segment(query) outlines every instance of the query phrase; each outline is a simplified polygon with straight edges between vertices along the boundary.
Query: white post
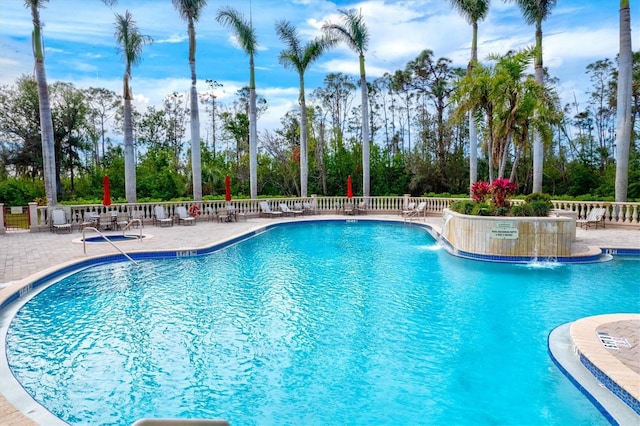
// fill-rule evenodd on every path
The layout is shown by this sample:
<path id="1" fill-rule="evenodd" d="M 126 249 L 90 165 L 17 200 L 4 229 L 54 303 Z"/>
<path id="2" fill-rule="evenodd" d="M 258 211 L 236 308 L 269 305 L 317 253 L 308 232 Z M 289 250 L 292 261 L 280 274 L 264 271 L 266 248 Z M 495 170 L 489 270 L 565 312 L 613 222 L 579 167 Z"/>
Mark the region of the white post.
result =
<path id="1" fill-rule="evenodd" d="M 39 224 L 37 218 L 37 203 L 35 202 L 31 202 L 29 203 L 28 204 L 28 211 L 30 228 L 30 232 L 32 232 L 39 229 Z"/>
<path id="2" fill-rule="evenodd" d="M 0 203 L 0 234 L 4 234 L 6 231 L 4 213 L 4 204 L 2 203 Z"/>

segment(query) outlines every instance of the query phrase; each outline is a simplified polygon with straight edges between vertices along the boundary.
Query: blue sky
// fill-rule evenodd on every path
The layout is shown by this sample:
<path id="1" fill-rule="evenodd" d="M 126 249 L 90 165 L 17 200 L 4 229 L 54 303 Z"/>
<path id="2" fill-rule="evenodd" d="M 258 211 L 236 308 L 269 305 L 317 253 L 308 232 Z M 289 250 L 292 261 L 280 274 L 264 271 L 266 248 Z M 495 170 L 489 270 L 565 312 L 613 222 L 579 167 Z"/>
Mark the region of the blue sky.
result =
<path id="1" fill-rule="evenodd" d="M 280 0 L 252 0 L 226 1 L 210 0 L 196 26 L 197 38 L 196 61 L 199 93 L 208 90 L 205 79 L 212 79 L 224 84 L 216 93 L 221 102 L 231 102 L 237 89 L 248 85 L 248 59 L 233 40 L 230 31 L 214 21 L 218 8 L 230 5 L 248 16 L 251 11 L 260 49 L 255 61 L 257 93 L 267 99 L 269 110 L 258 122 L 258 131 L 278 127 L 280 118 L 297 104 L 298 80 L 296 72 L 281 67 L 276 58 L 284 46 L 275 34 L 274 25 L 278 19 L 287 19 L 297 27 L 302 37 L 310 38 L 318 34 L 322 23 L 328 20 L 336 21 L 338 8 L 356 8 L 361 10 L 370 31 L 370 45 L 366 55 L 366 69 L 369 80 L 402 69 L 424 49 L 432 49 L 436 57 L 448 57 L 458 66 L 466 66 L 470 52 L 471 28 L 445 0 L 370 1 Z M 113 35 L 114 13 L 131 12 L 142 33 L 152 37 L 155 43 L 145 47 L 142 63 L 133 69 L 132 85 L 137 109 L 143 111 L 147 105 L 160 104 L 163 98 L 174 91 L 185 94 L 189 91 L 188 42 L 185 22 L 181 20 L 170 0 L 121 0 L 111 9 L 98 0 L 51 0 L 41 12 L 46 50 L 46 67 L 49 83 L 58 80 L 74 83 L 78 87 L 105 87 L 121 93 L 124 66 L 116 49 Z M 543 23 L 544 64 L 560 81 L 560 92 L 564 102 L 584 99 L 590 83 L 584 69 L 598 59 L 615 59 L 618 49 L 618 0 L 559 0 L 549 19 Z M 24 7 L 24 0 L 0 0 L 0 84 L 12 84 L 19 75 L 33 73 L 30 11 Z M 479 59 L 493 53 L 503 54 L 511 49 L 518 49 L 534 44 L 534 27 L 524 24 L 517 6 L 500 0 L 492 0 L 488 18 L 479 24 Z M 310 67 L 305 76 L 308 93 L 321 85 L 328 72 L 343 72 L 358 78 L 357 56 L 343 47 L 334 50 Z M 640 0 L 631 0 L 632 28 L 637 30 L 640 20 Z M 633 31 L 632 48 L 638 50 L 640 43 L 637 31 Z"/>

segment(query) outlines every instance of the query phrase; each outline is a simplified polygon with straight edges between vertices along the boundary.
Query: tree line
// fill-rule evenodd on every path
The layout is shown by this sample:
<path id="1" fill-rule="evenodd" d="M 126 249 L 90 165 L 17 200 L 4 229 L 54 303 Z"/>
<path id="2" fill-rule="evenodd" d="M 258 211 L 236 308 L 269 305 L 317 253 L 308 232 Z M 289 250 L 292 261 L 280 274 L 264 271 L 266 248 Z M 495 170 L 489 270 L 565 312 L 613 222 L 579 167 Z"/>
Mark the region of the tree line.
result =
<path id="1" fill-rule="evenodd" d="M 493 69 L 477 68 L 482 77 L 465 80 L 465 71 L 451 66 L 447 58 L 435 58 L 428 49 L 407 64 L 406 68 L 373 80 L 369 85 L 371 144 L 372 193 L 377 195 L 445 193 L 465 194 L 469 185 L 468 123 L 464 118 L 475 89 L 473 81 L 498 85 L 492 93 L 508 98 L 522 94 L 523 99 L 514 103 L 527 110 L 530 80 L 523 69 L 530 51 L 513 52 L 496 59 Z M 559 105 L 557 98 L 549 98 L 548 116 L 540 116 L 545 142 L 544 192 L 555 195 L 613 197 L 615 181 L 615 69 L 613 60 L 603 59 L 586 66 L 591 83 L 587 103 Z M 100 199 L 103 174 L 111 176 L 113 196 L 124 200 L 124 153 L 121 141 L 123 114 L 122 102 L 116 93 L 102 88 L 79 89 L 70 83 L 56 82 L 49 87 L 54 127 L 57 187 L 64 189 L 61 200 Z M 360 171 L 361 146 L 360 107 L 357 101 L 357 81 L 344 73 L 327 74 L 322 86 L 312 90 L 306 116 L 309 129 L 309 193 L 338 196 L 346 192 L 346 177 L 351 174 L 356 192 L 363 193 Z M 190 148 L 186 137 L 190 113 L 186 94 L 167 94 L 161 107 L 151 106 L 140 112 L 133 108 L 132 129 L 134 135 L 138 196 L 142 199 L 170 199 L 190 196 Z M 223 105 L 214 94 L 220 83 L 209 81 L 209 89 L 199 97 L 203 111 L 202 180 L 204 196 L 224 195 L 224 175 L 231 175 L 235 194 L 250 196 L 249 169 L 249 88 L 238 91 L 232 102 Z M 0 127 L 2 131 L 0 170 L 5 189 L 2 198 L 12 198 L 6 193 L 8 184 L 29 188 L 26 197 L 43 196 L 37 82 L 24 75 L 13 84 L 0 89 Z M 525 129 L 539 125 L 526 121 L 534 119 L 520 110 L 504 110 L 480 126 L 481 153 L 478 172 L 483 180 L 505 175 L 518 183 L 521 192 L 529 192 L 532 185 L 532 154 Z M 299 111 L 293 109 L 282 118 L 279 129 L 261 132 L 258 155 L 258 191 L 263 196 L 299 195 L 300 131 Z M 630 159 L 629 198 L 640 198 L 640 156 L 638 140 L 640 86 L 634 85 L 633 141 Z M 268 109 L 267 100 L 257 95 L 257 117 Z M 634 74 L 640 82 L 640 52 L 634 53 Z M 486 100 L 477 111 L 499 103 L 498 99 Z M 516 69 L 511 81 L 500 73 Z M 490 142 L 495 146 L 488 156 Z"/>
<path id="2" fill-rule="evenodd" d="M 23 76 L 0 94 L 0 177 L 0 199 L 11 199 L 10 193 L 26 192 L 25 197 L 47 193 L 46 174 L 54 176 L 55 200 L 95 199 L 104 173 L 111 177 L 113 194 L 126 200 L 188 198 L 191 187 L 193 200 L 222 193 L 224 175 L 231 174 L 235 193 L 251 197 L 277 195 L 344 194 L 347 175 L 352 175 L 356 192 L 366 195 L 449 193 L 465 194 L 476 179 L 510 176 L 524 193 L 541 190 L 556 195 L 611 197 L 616 192 L 619 148 L 616 136 L 620 106 L 619 68 L 608 58 L 587 66 L 592 84 L 587 105 L 571 104 L 561 106 L 554 88 L 559 82 L 542 67 L 538 36 L 536 46 L 491 57 L 480 64 L 473 55 L 466 70 L 454 67 L 449 58 L 438 58 L 428 48 L 401 69 L 368 82 L 363 68 L 369 33 L 360 12 L 340 10 L 340 23 L 325 22 L 322 35 L 304 44 L 293 25 L 286 21 L 276 22 L 276 31 L 285 45 L 280 57 L 281 64 L 298 72 L 300 79 L 300 107 L 281 118 L 281 128 L 257 134 L 256 121 L 269 105 L 256 91 L 252 63 L 258 40 L 249 22 L 233 8 L 221 8 L 216 19 L 235 32 L 250 60 L 251 79 L 230 104 L 221 104 L 214 94 L 220 83 L 208 79 L 209 90 L 199 95 L 196 90 L 194 26 L 206 1 L 172 1 L 188 26 L 192 84 L 190 94 L 169 93 L 160 107 L 150 107 L 141 112 L 132 107 L 128 81 L 149 37 L 141 35 L 130 13 L 116 14 L 115 36 L 125 63 L 123 95 L 102 88 L 78 89 L 70 83 L 57 82 L 42 89 L 42 78 Z M 360 57 L 360 80 L 341 73 L 327 74 L 322 86 L 312 91 L 307 104 L 303 77 L 307 66 L 339 41 L 347 44 Z M 632 54 L 632 87 L 628 112 L 631 125 L 627 177 L 629 198 L 639 198 L 638 116 L 640 53 Z M 51 119 L 53 172 L 49 172 L 45 142 L 47 112 L 42 106 L 45 91 Z M 476 38 L 477 22 L 485 16 L 489 1 L 456 2 L 487 7 L 467 11 Z M 205 137 L 200 138 L 199 106 L 205 107 Z M 38 2 L 33 0 L 34 28 L 39 29 Z M 534 76 L 526 74 L 530 63 L 536 65 Z"/>

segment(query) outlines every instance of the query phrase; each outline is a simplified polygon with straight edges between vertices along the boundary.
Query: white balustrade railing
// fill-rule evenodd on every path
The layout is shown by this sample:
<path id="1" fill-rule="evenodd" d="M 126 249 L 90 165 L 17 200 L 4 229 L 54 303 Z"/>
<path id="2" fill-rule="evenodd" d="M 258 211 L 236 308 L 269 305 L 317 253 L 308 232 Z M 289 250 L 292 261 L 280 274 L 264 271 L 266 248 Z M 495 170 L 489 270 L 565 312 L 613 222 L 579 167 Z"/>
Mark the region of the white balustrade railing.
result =
<path id="1" fill-rule="evenodd" d="M 278 210 L 281 202 L 293 209 L 298 204 L 309 203 L 318 214 L 333 214 L 342 212 L 342 206 L 346 203 L 359 204 L 363 202 L 369 214 L 392 214 L 399 213 L 411 202 L 417 204 L 422 201 L 427 202 L 426 213 L 433 216 L 441 215 L 444 209 L 450 207 L 452 202 L 463 200 L 459 198 L 437 197 L 385 196 L 355 197 L 349 198 L 341 196 L 335 197 L 319 197 L 314 195 L 307 198 L 236 199 L 229 202 L 222 200 L 192 202 L 188 201 L 115 204 L 110 206 L 96 205 L 84 205 L 58 206 L 64 209 L 73 227 L 81 228 L 84 221 L 85 214 L 116 213 L 126 213 L 130 219 L 138 219 L 143 223 L 152 223 L 154 218 L 154 206 L 161 205 L 170 216 L 174 216 L 176 207 L 184 206 L 188 209 L 194 205 L 200 209 L 200 219 L 215 217 L 219 210 L 224 210 L 228 204 L 232 205 L 238 213 L 256 217 L 260 214 L 260 201 L 267 201 L 272 210 Z M 555 210 L 569 210 L 577 213 L 578 218 L 586 218 L 592 208 L 601 207 L 608 209 L 604 225 L 631 226 L 640 224 L 640 203 L 635 202 L 564 201 L 552 200 Z M 29 204 L 30 226 L 32 231 L 50 230 L 49 210 L 47 206 L 37 206 L 35 202 Z M 523 200 L 511 200 L 516 205 Z"/>

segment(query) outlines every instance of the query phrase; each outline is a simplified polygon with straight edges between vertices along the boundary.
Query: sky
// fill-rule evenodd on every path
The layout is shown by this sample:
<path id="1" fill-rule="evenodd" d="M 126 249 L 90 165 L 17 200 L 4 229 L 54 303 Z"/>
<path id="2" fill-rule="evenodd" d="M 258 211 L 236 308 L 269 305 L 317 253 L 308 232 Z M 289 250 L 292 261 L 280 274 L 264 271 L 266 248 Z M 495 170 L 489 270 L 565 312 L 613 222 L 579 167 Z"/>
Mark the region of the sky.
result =
<path id="1" fill-rule="evenodd" d="M 426 48 L 432 50 L 436 58 L 445 57 L 452 60 L 454 66 L 466 67 L 470 54 L 472 27 L 444 0 L 369 1 L 285 0 L 209 0 L 196 26 L 197 41 L 196 62 L 199 94 L 210 89 L 205 80 L 212 79 L 223 85 L 215 91 L 219 102 L 231 104 L 237 90 L 248 85 L 249 73 L 248 58 L 235 41 L 230 30 L 216 22 L 215 15 L 221 7 L 231 6 L 251 19 L 256 31 L 259 49 L 255 58 L 257 94 L 267 100 L 269 110 L 258 120 L 258 131 L 278 128 L 281 116 L 297 106 L 299 83 L 296 71 L 284 68 L 278 61 L 278 54 L 286 47 L 275 34 L 275 22 L 284 19 L 291 21 L 305 41 L 319 35 L 323 22 L 339 22 L 337 9 L 357 9 L 361 11 L 370 34 L 369 46 L 365 56 L 368 81 L 403 68 Z M 131 12 L 142 34 L 150 36 L 154 43 L 144 47 L 142 62 L 131 70 L 135 107 L 142 113 L 148 105 L 161 105 L 162 99 L 173 92 L 187 94 L 190 88 L 187 25 L 180 17 L 170 0 L 121 0 L 111 8 L 96 0 L 50 0 L 41 11 L 41 20 L 44 24 L 45 62 L 48 82 L 61 81 L 73 83 L 78 88 L 103 87 L 121 94 L 124 65 L 116 47 L 114 36 L 114 13 Z M 559 0 L 549 18 L 543 22 L 543 59 L 551 74 L 560 79 L 559 91 L 563 104 L 577 100 L 583 103 L 590 85 L 585 66 L 601 59 L 615 60 L 619 47 L 619 0 Z M 33 75 L 33 59 L 30 39 L 32 30 L 30 11 L 23 0 L 0 0 L 0 85 L 12 85 L 22 74 Z M 490 54 L 500 54 L 534 45 L 535 27 L 525 23 L 518 8 L 511 2 L 492 0 L 487 18 L 479 24 L 478 58 L 482 61 Z M 342 72 L 359 79 L 358 55 L 340 45 L 310 66 L 305 75 L 307 94 L 322 85 L 327 73 Z M 630 0 L 633 51 L 640 47 L 640 0 Z"/>

